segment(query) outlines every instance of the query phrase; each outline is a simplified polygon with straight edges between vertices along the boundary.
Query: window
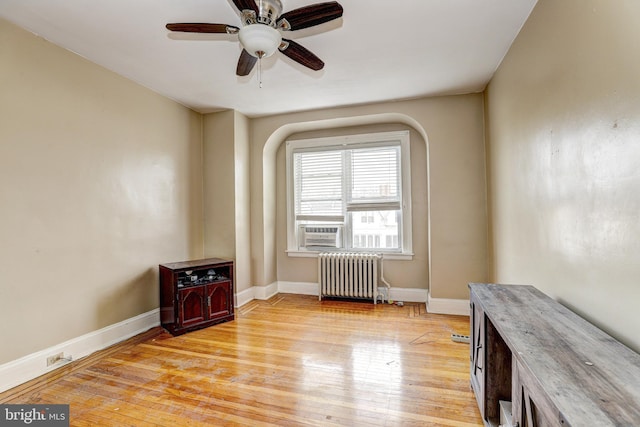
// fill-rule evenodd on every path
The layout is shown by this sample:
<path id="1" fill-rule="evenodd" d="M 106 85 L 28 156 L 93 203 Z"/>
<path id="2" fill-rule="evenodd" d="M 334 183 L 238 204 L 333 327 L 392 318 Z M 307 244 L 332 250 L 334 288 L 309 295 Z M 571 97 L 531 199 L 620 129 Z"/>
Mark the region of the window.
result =
<path id="1" fill-rule="evenodd" d="M 304 140 L 287 141 L 288 253 L 327 251 L 326 249 L 411 254 L 411 221 L 409 151 L 409 131 L 372 134 Z M 327 233 L 317 233 L 324 229 Z"/>

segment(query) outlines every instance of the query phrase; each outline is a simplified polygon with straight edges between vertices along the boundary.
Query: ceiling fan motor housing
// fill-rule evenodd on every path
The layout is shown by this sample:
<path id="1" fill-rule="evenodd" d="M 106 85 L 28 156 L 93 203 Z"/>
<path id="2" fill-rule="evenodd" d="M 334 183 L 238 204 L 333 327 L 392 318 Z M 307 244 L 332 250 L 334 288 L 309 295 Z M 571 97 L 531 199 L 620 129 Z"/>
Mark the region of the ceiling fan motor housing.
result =
<path id="1" fill-rule="evenodd" d="M 259 13 L 256 19 L 258 23 L 265 24 L 274 27 L 276 26 L 276 20 L 280 15 L 282 11 L 283 6 L 280 0 L 255 0 L 259 10 Z"/>

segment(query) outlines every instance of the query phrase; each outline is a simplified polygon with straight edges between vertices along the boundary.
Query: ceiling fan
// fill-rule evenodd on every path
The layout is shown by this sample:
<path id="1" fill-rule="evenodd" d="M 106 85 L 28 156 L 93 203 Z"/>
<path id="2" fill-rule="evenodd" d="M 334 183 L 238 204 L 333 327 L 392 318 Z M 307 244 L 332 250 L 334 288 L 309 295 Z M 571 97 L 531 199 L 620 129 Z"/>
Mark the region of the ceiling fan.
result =
<path id="1" fill-rule="evenodd" d="M 170 23 L 165 26 L 170 31 L 198 33 L 220 33 L 237 34 L 243 48 L 237 65 L 236 74 L 240 76 L 246 76 L 251 72 L 258 60 L 271 55 L 278 50 L 291 59 L 313 70 L 321 70 L 324 66 L 324 62 L 307 49 L 292 40 L 283 38 L 281 33 L 307 28 L 328 22 L 341 17 L 343 13 L 343 8 L 339 3 L 334 1 L 314 4 L 289 11 L 281 15 L 282 5 L 281 0 L 232 0 L 239 11 L 242 22 L 242 28 L 232 25 L 209 23 Z"/>

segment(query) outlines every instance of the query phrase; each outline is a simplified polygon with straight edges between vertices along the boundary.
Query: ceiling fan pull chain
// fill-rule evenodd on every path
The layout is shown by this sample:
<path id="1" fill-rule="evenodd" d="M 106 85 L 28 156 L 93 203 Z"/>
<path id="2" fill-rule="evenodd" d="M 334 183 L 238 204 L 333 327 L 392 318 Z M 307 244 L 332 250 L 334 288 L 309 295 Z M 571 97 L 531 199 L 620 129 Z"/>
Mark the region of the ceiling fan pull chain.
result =
<path id="1" fill-rule="evenodd" d="M 261 63 L 262 59 L 260 56 L 258 59 L 258 75 L 259 87 L 261 90 L 262 86 L 262 70 Z"/>

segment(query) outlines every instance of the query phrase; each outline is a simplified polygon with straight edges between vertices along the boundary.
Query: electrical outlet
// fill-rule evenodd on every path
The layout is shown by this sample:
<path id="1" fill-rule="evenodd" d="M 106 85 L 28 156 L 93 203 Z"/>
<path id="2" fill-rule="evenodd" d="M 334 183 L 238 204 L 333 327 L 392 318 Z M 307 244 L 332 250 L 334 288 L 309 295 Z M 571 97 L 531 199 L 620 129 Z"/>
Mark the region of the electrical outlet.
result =
<path id="1" fill-rule="evenodd" d="M 451 337 L 452 341 L 456 342 L 465 343 L 470 343 L 470 337 L 465 335 L 455 334 L 451 334 Z"/>
<path id="2" fill-rule="evenodd" d="M 47 358 L 47 366 L 50 366 L 58 362 L 63 359 L 64 359 L 64 353 L 61 352 L 61 353 L 56 354 L 51 356 Z"/>

